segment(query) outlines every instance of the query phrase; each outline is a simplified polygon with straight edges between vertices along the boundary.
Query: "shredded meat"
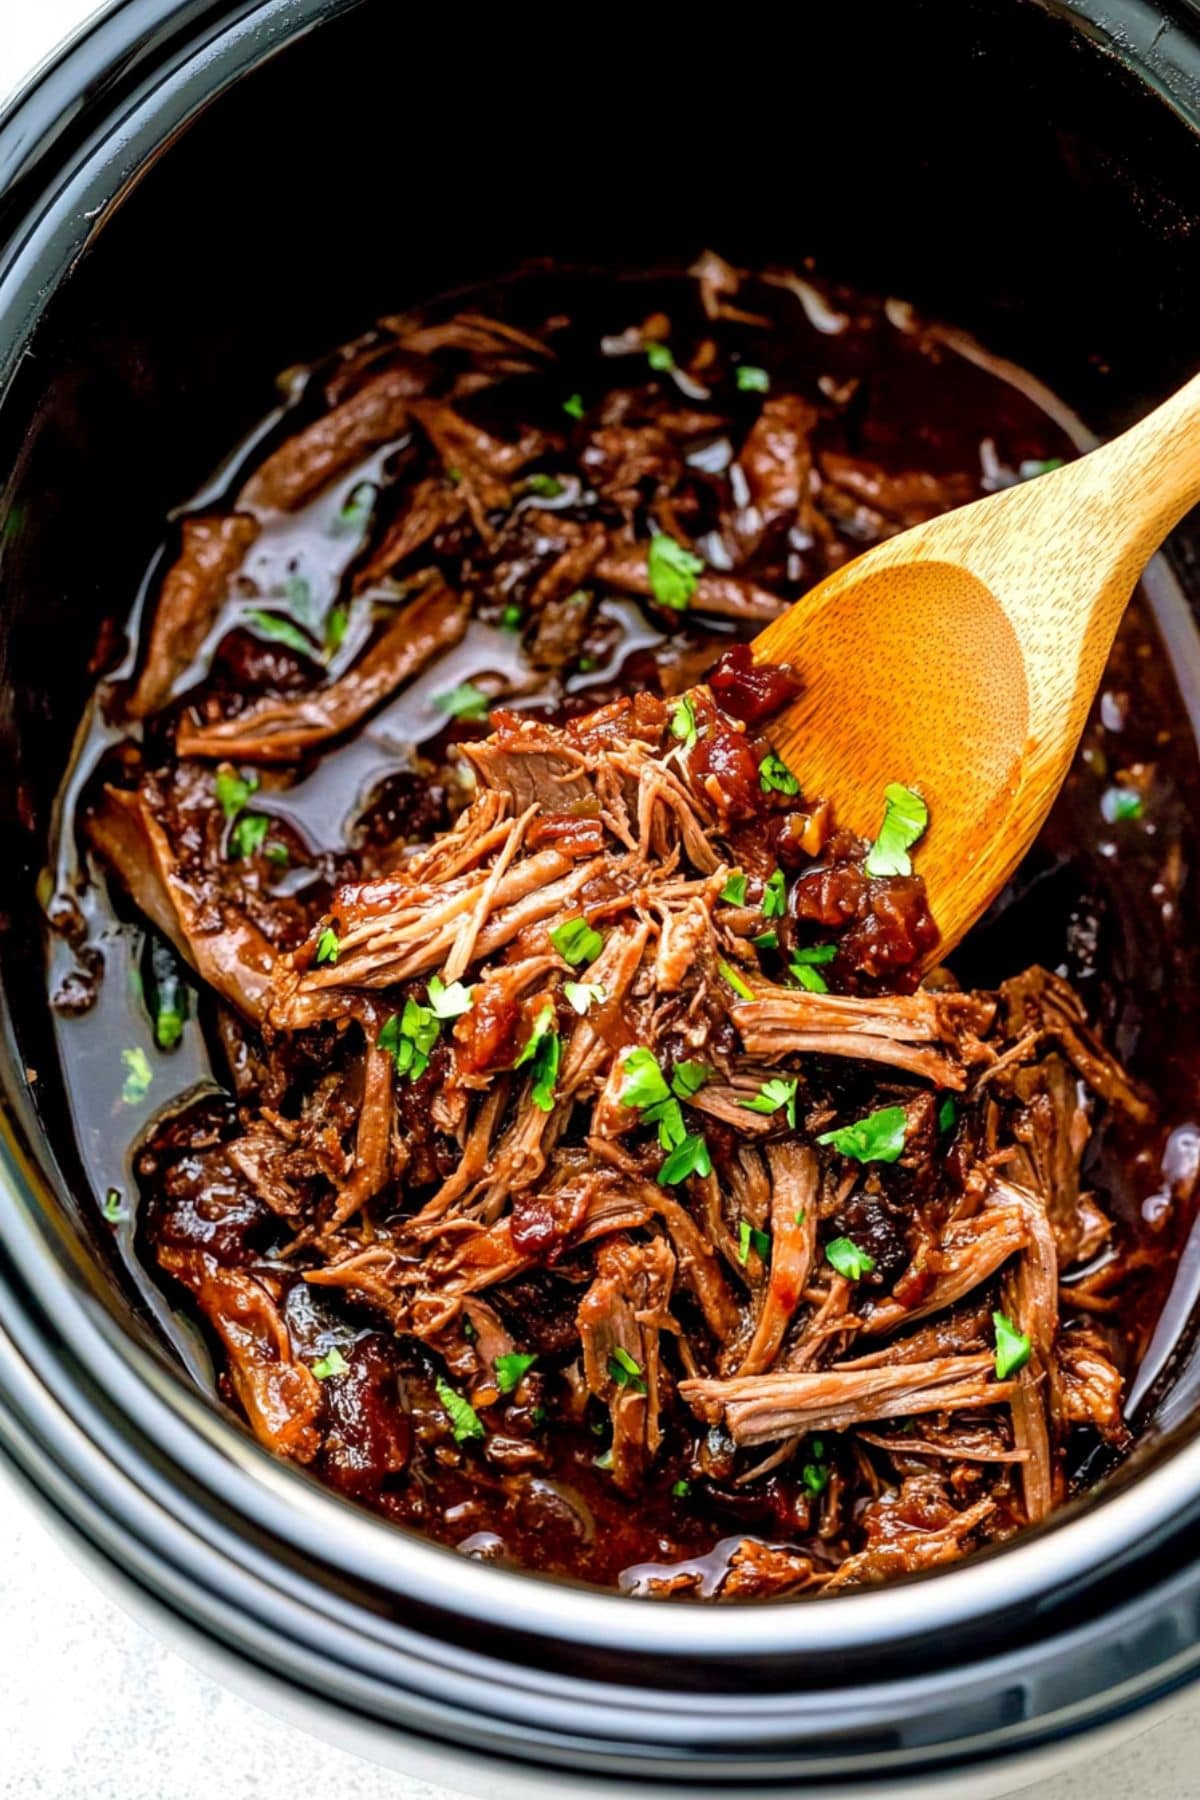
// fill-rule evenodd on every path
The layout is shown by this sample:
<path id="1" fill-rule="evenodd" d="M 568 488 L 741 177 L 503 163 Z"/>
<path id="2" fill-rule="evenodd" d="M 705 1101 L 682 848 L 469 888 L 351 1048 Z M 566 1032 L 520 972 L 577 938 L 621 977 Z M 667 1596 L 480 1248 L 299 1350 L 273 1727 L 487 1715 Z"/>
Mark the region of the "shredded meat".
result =
<path id="1" fill-rule="evenodd" d="M 707 251 L 671 307 L 620 308 L 602 332 L 554 307 L 509 313 L 511 296 L 386 320 L 313 374 L 260 462 L 217 509 L 191 515 L 153 606 L 127 709 L 139 728 L 119 744 L 107 719 L 96 779 L 78 787 L 87 849 L 151 939 L 136 971 L 155 1028 L 150 1120 L 134 1154 L 140 1190 L 139 1245 L 204 1326 L 223 1392 L 262 1441 L 386 1516 L 477 1552 L 580 1574 L 644 1595 L 762 1599 L 829 1591 L 942 1565 L 1050 1515 L 1101 1437 L 1112 1456 L 1129 1442 L 1122 1411 L 1136 1333 L 1121 1308 L 1146 1275 L 1136 1184 L 1114 1197 L 1110 1145 L 1155 1165 L 1168 1119 L 1107 1047 L 1133 1040 L 1104 983 L 1029 968 L 990 991 L 961 959 L 920 979 L 936 939 L 914 838 L 909 872 L 890 874 L 774 750 L 774 720 L 803 688 L 806 673 L 755 659 L 752 634 L 857 549 L 979 492 L 978 446 L 898 431 L 876 417 L 894 355 L 905 383 L 927 377 L 915 342 L 872 339 L 864 304 L 797 277 L 756 278 Z M 182 1029 L 207 1031 L 213 1080 L 168 1102 L 167 1060 Z M 821 337 L 838 353 L 799 375 L 796 346 Z M 126 1051 L 131 1099 L 146 1100 L 138 1054 Z M 1093 954 L 1099 924 L 1071 924 Z"/>

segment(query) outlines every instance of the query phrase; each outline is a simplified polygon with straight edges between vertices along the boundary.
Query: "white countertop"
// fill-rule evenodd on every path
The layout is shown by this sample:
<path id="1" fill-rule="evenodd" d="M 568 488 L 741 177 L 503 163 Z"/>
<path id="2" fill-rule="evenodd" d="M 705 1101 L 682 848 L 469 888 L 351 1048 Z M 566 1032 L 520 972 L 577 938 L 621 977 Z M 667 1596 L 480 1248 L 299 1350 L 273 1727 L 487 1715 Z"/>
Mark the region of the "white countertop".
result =
<path id="1" fill-rule="evenodd" d="M 318 1743 L 220 1687 L 159 1642 L 94 1586 L 47 1530 L 28 1501 L 0 1471 L 0 1645 L 0 1795 L 5 1800 L 251 1800 L 268 1795 L 307 1800 L 453 1800 L 449 1791 L 401 1773 L 377 1769 L 346 1753 Z M 1136 1740 L 1026 1791 L 1032 1800 L 1183 1800 L 1200 1792 L 1200 1692 Z M 68 32 L 96 9 L 91 0 L 0 0 L 0 96 L 10 89 Z"/>

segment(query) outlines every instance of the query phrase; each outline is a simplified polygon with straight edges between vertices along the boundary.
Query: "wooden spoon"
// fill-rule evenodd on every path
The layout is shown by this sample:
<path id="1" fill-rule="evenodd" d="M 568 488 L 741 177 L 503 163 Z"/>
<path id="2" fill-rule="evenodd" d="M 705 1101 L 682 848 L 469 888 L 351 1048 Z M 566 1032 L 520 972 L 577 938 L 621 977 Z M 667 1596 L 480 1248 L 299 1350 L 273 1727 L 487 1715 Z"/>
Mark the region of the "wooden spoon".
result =
<path id="1" fill-rule="evenodd" d="M 942 936 L 932 961 L 952 947 L 978 918 L 1025 855 L 1067 774 L 1122 613 L 1148 559 L 1177 521 L 1200 500 L 1200 379 L 1198 375 L 1139 424 L 1078 460 L 920 525 L 878 545 L 816 586 L 754 640 L 755 658 L 791 662 L 806 685 L 801 695 L 770 724 L 771 739 L 806 791 L 834 799 L 838 821 L 868 838 L 877 834 L 889 782 L 918 790 L 929 807 L 929 827 L 912 854 Z"/>

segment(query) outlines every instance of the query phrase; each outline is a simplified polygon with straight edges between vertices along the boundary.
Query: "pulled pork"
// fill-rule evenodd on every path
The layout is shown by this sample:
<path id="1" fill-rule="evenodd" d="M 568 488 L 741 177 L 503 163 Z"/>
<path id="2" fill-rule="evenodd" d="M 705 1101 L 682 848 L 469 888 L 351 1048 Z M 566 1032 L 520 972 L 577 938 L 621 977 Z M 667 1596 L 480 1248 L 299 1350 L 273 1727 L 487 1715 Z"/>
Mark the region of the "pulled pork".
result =
<path id="1" fill-rule="evenodd" d="M 125 703 L 144 730 L 92 787 L 85 826 L 93 851 L 211 1007 L 226 1086 L 158 1117 L 138 1151 L 142 1247 L 208 1327 L 224 1389 L 265 1444 L 389 1515 L 481 1554 L 588 1574 L 636 1593 L 740 1597 L 814 1593 L 942 1564 L 1041 1519 L 1066 1496 L 1072 1436 L 1088 1432 L 1121 1449 L 1124 1364 L 1102 1314 L 1073 1297 L 1096 1259 L 1120 1266 L 1120 1230 L 1084 1171 L 1094 1127 L 1145 1126 L 1151 1104 L 1108 1053 L 1067 982 L 1037 967 L 991 992 L 962 992 L 945 969 L 923 977 L 937 939 L 919 873 L 885 873 L 774 753 L 768 722 L 804 680 L 695 618 L 755 627 L 854 547 L 978 491 L 964 471 L 944 478 L 851 453 L 829 389 L 769 394 L 763 369 L 743 369 L 730 404 L 714 331 L 764 331 L 788 290 L 761 285 L 746 308 L 739 273 L 710 254 L 697 267 L 703 333 L 688 367 L 659 313 L 602 343 L 662 377 L 580 397 L 557 369 L 557 322 L 529 333 L 475 310 L 429 323 L 396 318 L 327 373 L 318 415 L 275 445 L 226 514 L 188 521 Z M 335 849 L 310 848 L 322 771 L 358 747 L 336 748 L 443 657 L 460 658 L 484 621 L 491 634 L 477 683 L 443 682 L 422 748 Z M 340 556 L 336 595 L 281 624 L 288 533 L 320 503 L 322 556 Z M 614 672 L 586 701 L 560 684 L 610 657 L 621 609 L 637 604 L 663 634 L 654 662 Z M 506 417 L 496 398 L 555 384 L 555 420 Z M 529 665 L 560 680 L 546 704 L 518 705 Z M 211 665 L 193 690 L 179 687 L 216 633 Z"/>

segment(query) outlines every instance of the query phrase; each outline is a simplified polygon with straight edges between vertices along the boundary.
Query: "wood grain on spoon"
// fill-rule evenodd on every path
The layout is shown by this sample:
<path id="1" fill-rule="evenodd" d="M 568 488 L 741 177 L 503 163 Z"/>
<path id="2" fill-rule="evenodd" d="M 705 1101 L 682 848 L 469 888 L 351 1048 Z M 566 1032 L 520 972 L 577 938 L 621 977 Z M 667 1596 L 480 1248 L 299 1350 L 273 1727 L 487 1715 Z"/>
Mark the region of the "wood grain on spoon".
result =
<path id="1" fill-rule="evenodd" d="M 899 781 L 923 794 L 931 821 L 914 855 L 942 935 L 936 958 L 954 945 L 990 903 L 1029 848 L 1066 776 L 1123 611 L 1146 563 L 1175 523 L 1200 499 L 1200 375 L 1132 429 L 1077 461 L 930 521 L 882 543 L 826 579 L 757 636 L 755 656 L 793 664 L 806 685 L 800 697 L 772 723 L 771 738 L 808 793 L 835 796 L 839 822 L 870 838 L 880 828 L 886 784 Z"/>

